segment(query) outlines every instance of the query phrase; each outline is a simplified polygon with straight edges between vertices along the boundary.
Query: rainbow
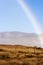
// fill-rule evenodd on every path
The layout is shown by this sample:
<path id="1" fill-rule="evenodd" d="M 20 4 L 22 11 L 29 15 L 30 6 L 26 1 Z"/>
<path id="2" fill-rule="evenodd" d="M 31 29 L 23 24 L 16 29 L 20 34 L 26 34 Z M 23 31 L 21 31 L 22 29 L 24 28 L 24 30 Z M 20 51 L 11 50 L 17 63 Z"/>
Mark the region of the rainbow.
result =
<path id="1" fill-rule="evenodd" d="M 30 21 L 32 25 L 33 25 L 35 29 L 35 33 L 39 35 L 38 36 L 40 43 L 40 45 L 43 49 L 43 38 L 41 34 L 42 34 L 42 31 L 40 25 L 37 20 L 35 16 L 33 15 L 32 11 L 29 6 L 27 6 L 26 2 L 25 4 L 23 0 L 18 0 L 16 1 L 20 4 L 24 11 L 26 15 Z"/>

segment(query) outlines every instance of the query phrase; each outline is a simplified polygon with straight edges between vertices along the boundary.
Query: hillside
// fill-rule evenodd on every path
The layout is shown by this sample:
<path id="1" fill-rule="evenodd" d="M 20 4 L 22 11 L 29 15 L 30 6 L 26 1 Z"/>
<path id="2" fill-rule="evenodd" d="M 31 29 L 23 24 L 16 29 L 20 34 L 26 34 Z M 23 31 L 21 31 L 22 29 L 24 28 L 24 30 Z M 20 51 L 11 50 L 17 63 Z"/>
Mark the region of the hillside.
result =
<path id="1" fill-rule="evenodd" d="M 12 45 L 16 44 L 29 46 L 41 46 L 40 43 L 39 39 L 37 34 L 33 33 L 29 33 L 19 32 L 0 32 L 0 44 L 14 44 Z M 43 36 L 43 35 L 42 34 L 42 36 Z"/>
<path id="2" fill-rule="evenodd" d="M 43 65 L 43 48 L 37 47 L 29 47 L 21 45 L 0 45 L 0 65 Z"/>

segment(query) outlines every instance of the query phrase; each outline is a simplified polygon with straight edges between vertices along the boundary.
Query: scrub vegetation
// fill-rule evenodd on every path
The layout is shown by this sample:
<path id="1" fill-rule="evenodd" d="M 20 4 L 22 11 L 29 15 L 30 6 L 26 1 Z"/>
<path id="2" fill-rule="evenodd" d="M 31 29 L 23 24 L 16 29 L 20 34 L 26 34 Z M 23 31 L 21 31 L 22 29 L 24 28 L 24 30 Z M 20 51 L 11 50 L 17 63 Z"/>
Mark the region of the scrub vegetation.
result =
<path id="1" fill-rule="evenodd" d="M 43 48 L 37 47 L 30 47 L 19 45 L 0 45 L 0 65 L 43 65 Z"/>

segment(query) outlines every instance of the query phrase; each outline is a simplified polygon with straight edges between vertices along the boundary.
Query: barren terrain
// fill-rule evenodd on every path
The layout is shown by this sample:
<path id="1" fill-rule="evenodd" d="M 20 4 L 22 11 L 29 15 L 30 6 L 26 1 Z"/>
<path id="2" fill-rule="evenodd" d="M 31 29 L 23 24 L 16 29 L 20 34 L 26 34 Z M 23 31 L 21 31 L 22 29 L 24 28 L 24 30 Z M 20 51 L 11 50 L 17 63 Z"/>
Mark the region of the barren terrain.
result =
<path id="1" fill-rule="evenodd" d="M 30 47 L 19 45 L 0 45 L 0 65 L 43 65 L 43 48 L 37 47 Z"/>

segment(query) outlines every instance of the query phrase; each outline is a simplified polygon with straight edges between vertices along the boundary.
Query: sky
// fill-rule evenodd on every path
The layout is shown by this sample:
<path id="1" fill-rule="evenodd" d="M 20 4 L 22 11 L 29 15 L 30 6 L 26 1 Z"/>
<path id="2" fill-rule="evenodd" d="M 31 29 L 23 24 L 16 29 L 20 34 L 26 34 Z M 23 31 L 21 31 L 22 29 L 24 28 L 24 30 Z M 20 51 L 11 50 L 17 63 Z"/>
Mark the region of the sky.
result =
<path id="1" fill-rule="evenodd" d="M 31 23 L 29 19 L 27 17 L 23 9 L 17 1 L 18 0 L 0 0 L 0 32 L 4 32 L 8 31 L 6 32 L 13 31 L 17 31 L 21 32 L 34 33 L 35 32 L 35 28 L 34 27 Z M 34 15 L 37 19 L 39 24 L 40 24 L 42 30 L 43 30 L 43 0 L 24 0 L 24 4 L 25 2 L 31 9 Z M 43 31 L 42 31 L 42 32 L 43 32 Z"/>
<path id="2" fill-rule="evenodd" d="M 32 9 L 34 16 L 35 14 L 36 19 L 38 20 L 42 27 L 43 30 L 43 0 L 25 0 L 25 2 L 26 2 L 29 7 L 30 5 L 31 11 Z"/>

